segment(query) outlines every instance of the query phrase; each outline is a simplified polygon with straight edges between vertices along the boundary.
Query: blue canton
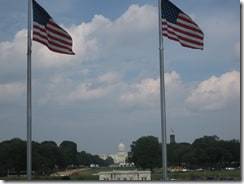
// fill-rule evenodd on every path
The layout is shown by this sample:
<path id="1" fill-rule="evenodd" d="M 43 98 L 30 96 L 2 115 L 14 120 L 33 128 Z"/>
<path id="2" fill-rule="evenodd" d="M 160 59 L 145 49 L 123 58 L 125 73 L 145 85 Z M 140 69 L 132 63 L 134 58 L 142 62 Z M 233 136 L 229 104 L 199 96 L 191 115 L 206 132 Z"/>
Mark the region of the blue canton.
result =
<path id="1" fill-rule="evenodd" d="M 183 12 L 168 0 L 162 0 L 161 6 L 162 14 L 162 19 L 165 19 L 170 22 L 174 24 L 176 24 L 178 15 L 180 14 L 178 13 L 183 13 Z"/>
<path id="2" fill-rule="evenodd" d="M 36 22 L 44 26 L 46 26 L 49 21 L 51 18 L 49 14 L 38 4 L 34 1 L 36 0 L 33 0 L 33 18 L 34 22 Z"/>

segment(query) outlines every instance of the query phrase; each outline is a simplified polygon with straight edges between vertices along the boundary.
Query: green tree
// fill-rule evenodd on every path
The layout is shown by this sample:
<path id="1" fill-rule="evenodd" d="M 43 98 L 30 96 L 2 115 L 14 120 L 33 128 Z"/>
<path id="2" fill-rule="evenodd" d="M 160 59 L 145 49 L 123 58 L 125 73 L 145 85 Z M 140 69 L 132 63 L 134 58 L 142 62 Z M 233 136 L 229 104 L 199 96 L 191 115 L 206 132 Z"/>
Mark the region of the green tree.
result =
<path id="1" fill-rule="evenodd" d="M 110 157 L 108 157 L 105 161 L 105 166 L 108 166 L 114 164 L 114 160 Z"/>
<path id="2" fill-rule="evenodd" d="M 147 168 L 152 170 L 153 168 L 160 167 L 161 165 L 161 151 L 159 143 L 157 138 L 152 136 L 146 136 L 138 139 L 137 141 L 133 142 L 131 146 L 130 161 L 134 162 L 137 168 L 138 167 L 143 169 L 147 169 Z"/>
<path id="3" fill-rule="evenodd" d="M 4 141 L 1 143 L 0 144 L 0 169 L 1 175 L 7 175 L 7 173 L 12 172 L 13 172 L 19 175 L 22 170 L 23 172 L 26 168 L 26 143 L 20 139 L 19 138 L 15 138 L 11 140 Z"/>
<path id="4" fill-rule="evenodd" d="M 183 159 L 185 154 L 190 150 L 191 146 L 189 143 L 174 143 L 176 144 L 171 144 L 167 145 L 167 157 L 168 165 L 179 166 L 181 166 L 182 165 L 184 161 Z"/>
<path id="5" fill-rule="evenodd" d="M 65 166 L 72 165 L 78 165 L 77 154 L 77 147 L 76 143 L 75 143 L 71 141 L 64 141 L 60 144 L 59 148 L 64 159 L 65 165 Z"/>

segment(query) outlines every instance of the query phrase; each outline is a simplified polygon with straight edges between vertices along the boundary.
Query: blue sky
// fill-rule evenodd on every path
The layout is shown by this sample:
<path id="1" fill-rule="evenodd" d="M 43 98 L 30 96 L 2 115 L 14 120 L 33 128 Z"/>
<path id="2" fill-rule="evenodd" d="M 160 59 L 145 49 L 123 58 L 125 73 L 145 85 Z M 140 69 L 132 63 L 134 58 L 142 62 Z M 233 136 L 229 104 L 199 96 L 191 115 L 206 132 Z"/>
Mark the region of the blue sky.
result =
<path id="1" fill-rule="evenodd" d="M 68 139 L 77 142 L 79 150 L 85 150 L 95 153 L 108 153 L 116 151 L 116 146 L 121 140 L 128 146 L 140 136 L 149 135 L 160 137 L 159 82 L 157 0 L 51 0 L 37 0 L 47 10 L 57 23 L 65 27 L 73 37 L 75 56 L 66 56 L 53 53 L 38 43 L 33 42 L 33 138 L 38 141 L 49 140 L 54 140 L 58 142 Z M 190 142 L 201 136 L 215 134 L 224 139 L 240 139 L 240 2 L 232 0 L 173 0 L 171 1 L 193 18 L 203 31 L 205 36 L 203 51 L 183 48 L 176 42 L 165 39 L 165 64 L 167 119 L 168 135 L 172 127 L 176 135 L 176 141 L 183 142 Z M 2 124 L 0 131 L 0 140 L 16 137 L 25 138 L 26 130 L 25 114 L 26 90 L 25 86 L 26 74 L 26 43 L 27 1 L 13 0 L 0 0 L 1 31 L 0 36 L 0 120 Z"/>

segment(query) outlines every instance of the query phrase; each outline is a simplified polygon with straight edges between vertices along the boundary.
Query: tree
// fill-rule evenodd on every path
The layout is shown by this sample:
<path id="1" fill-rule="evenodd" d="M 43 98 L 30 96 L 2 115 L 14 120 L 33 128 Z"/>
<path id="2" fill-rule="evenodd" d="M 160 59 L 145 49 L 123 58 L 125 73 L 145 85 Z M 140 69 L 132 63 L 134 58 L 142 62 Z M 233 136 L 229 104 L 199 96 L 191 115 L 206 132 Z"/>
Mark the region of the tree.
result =
<path id="1" fill-rule="evenodd" d="M 79 165 L 83 165 L 88 166 L 91 164 L 98 164 L 100 166 L 108 166 L 114 163 L 112 158 L 110 157 L 109 157 L 105 160 L 101 159 L 98 155 L 94 155 L 87 153 L 84 151 L 81 152 L 77 154 L 78 156 L 78 161 Z"/>
<path id="2" fill-rule="evenodd" d="M 65 164 L 66 166 L 71 165 L 78 165 L 77 154 L 77 147 L 76 143 L 75 143 L 71 141 L 63 141 L 60 145 L 59 147 L 62 155 L 64 159 Z"/>
<path id="3" fill-rule="evenodd" d="M 189 143 L 174 143 L 176 144 L 171 144 L 167 145 L 167 157 L 168 165 L 170 165 L 181 166 L 184 161 L 183 158 L 185 154 L 186 153 L 190 150 L 191 146 Z"/>
<path id="4" fill-rule="evenodd" d="M 152 170 L 153 168 L 160 167 L 161 165 L 161 151 L 159 143 L 157 138 L 152 136 L 145 136 L 147 137 L 142 137 L 137 140 L 138 141 L 133 142 L 131 146 L 130 161 L 135 163 L 136 167 L 139 167 L 143 169 L 147 169 L 147 168 Z"/>
<path id="5" fill-rule="evenodd" d="M 105 166 L 108 166 L 114 164 L 114 160 L 110 157 L 108 157 L 105 161 Z"/>
<path id="6" fill-rule="evenodd" d="M 4 141 L 1 143 L 0 144 L 0 169 L 1 175 L 7 175 L 8 172 L 14 172 L 19 175 L 22 170 L 23 172 L 26 168 L 26 143 L 20 139 L 16 138 L 15 138 L 11 140 Z"/>

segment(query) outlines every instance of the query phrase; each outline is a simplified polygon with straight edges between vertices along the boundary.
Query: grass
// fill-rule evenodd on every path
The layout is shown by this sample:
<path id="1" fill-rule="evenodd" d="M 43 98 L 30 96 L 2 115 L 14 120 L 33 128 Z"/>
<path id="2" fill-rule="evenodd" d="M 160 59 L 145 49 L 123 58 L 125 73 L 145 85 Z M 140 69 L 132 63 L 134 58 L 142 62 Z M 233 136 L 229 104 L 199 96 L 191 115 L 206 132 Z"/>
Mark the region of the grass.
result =
<path id="1" fill-rule="evenodd" d="M 240 169 L 236 169 L 238 170 L 233 170 L 229 171 L 225 170 L 207 171 L 199 171 L 177 172 L 172 172 L 168 174 L 169 179 L 176 179 L 176 181 L 204 181 L 208 180 L 219 181 L 226 181 L 230 180 L 239 181 L 241 180 L 241 173 Z M 103 171 L 109 171 L 116 170 L 116 168 L 88 168 L 80 172 L 70 176 L 57 177 L 43 176 L 33 176 L 33 180 L 50 180 L 54 181 L 61 180 L 68 180 L 89 181 L 98 181 L 99 177 L 99 176 L 94 174 Z M 152 180 L 155 181 L 160 181 L 161 177 L 161 170 L 159 169 L 154 169 L 152 173 Z M 26 180 L 26 177 L 22 176 L 21 177 L 11 176 L 13 177 L 8 177 L 0 178 L 0 179 L 9 181 Z M 117 168 L 117 170 L 128 170 L 128 168 Z M 132 171 L 136 168 L 131 168 Z"/>
<path id="2" fill-rule="evenodd" d="M 207 171 L 209 170 L 203 171 L 197 171 L 179 172 L 172 172 L 168 174 L 169 179 L 175 179 L 178 181 L 203 181 L 207 180 L 222 181 L 231 180 L 240 181 L 241 179 L 241 172 L 238 168 L 237 170 L 235 170 L 229 171 L 225 170 Z M 161 177 L 161 175 L 159 171 L 154 171 L 152 174 L 152 180 L 155 181 L 159 181 Z"/>

